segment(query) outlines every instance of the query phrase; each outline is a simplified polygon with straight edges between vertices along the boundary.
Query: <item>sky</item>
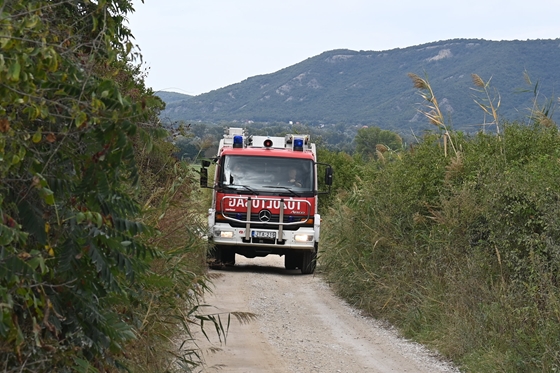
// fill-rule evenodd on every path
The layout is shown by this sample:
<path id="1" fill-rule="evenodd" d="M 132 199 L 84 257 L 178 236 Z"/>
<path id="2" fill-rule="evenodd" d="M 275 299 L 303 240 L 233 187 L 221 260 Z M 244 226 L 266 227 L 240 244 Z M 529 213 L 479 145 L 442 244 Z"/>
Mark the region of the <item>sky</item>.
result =
<path id="1" fill-rule="evenodd" d="M 327 51 L 338 49 L 381 51 L 458 38 L 501 40 L 560 39 L 560 0 L 433 0 L 429 1 L 407 0 L 161 0 L 132 0 L 135 12 L 128 15 L 129 26 L 143 57 L 143 67 L 147 74 L 145 83 L 155 91 L 172 91 L 193 95 L 205 93 L 240 82 L 252 76 L 272 73 Z"/>

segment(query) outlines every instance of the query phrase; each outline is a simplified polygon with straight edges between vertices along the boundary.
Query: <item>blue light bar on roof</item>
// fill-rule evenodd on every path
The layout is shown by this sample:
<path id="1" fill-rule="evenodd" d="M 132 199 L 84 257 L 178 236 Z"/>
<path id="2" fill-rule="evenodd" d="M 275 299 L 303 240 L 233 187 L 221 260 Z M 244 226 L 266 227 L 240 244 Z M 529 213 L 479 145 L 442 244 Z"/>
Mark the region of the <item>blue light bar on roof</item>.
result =
<path id="1" fill-rule="evenodd" d="M 235 135 L 233 138 L 233 148 L 242 148 L 243 146 L 243 136 L 239 135 Z"/>
<path id="2" fill-rule="evenodd" d="M 295 138 L 293 141 L 293 150 L 298 151 L 303 151 L 304 140 L 301 138 Z"/>

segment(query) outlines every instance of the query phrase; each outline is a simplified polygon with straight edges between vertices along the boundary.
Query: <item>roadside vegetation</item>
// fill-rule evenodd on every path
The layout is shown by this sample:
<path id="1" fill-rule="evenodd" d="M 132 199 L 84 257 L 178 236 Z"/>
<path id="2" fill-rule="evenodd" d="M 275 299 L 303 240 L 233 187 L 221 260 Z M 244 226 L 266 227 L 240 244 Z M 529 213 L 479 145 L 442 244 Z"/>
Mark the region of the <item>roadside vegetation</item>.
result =
<path id="1" fill-rule="evenodd" d="M 130 1 L 18 1 L 6 0 L 0 7 L 0 371 L 7 372 L 107 372 L 126 370 L 137 372 L 191 371 L 202 363 L 192 331 L 207 324 L 222 337 L 226 331 L 218 315 L 205 315 L 199 304 L 209 282 L 205 275 L 205 244 L 200 233 L 201 205 L 197 174 L 190 166 L 177 160 L 168 133 L 159 123 L 158 115 L 164 104 L 144 84 L 139 58 L 123 18 L 133 9 Z"/>
<path id="2" fill-rule="evenodd" d="M 560 369 L 560 205 L 560 138 L 557 125 L 551 119 L 555 102 L 538 103 L 538 89 L 535 87 L 535 105 L 529 110 L 527 123 L 508 123 L 499 118 L 499 99 L 488 82 L 473 74 L 476 102 L 490 120 L 484 132 L 469 136 L 453 131 L 446 123 L 427 79 L 409 74 L 424 103 L 421 111 L 435 127 L 408 149 L 365 160 L 345 156 L 344 162 L 336 167 L 335 181 L 344 178 L 324 215 L 321 268 L 338 293 L 371 316 L 385 320 L 398 327 L 405 336 L 436 349 L 459 365 L 465 372 L 554 372 Z M 331 153 L 321 160 L 327 162 L 341 156 Z"/>

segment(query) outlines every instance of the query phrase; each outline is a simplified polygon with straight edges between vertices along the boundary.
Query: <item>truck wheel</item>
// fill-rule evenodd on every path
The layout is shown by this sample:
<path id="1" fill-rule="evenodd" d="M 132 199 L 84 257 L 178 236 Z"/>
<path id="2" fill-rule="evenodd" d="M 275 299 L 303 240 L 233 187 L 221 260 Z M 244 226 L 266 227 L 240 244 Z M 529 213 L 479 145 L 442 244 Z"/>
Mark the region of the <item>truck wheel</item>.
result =
<path id="1" fill-rule="evenodd" d="M 296 269 L 297 266 L 301 259 L 301 257 L 295 253 L 289 253 L 285 254 L 285 268 L 288 270 L 292 270 Z"/>
<path id="2" fill-rule="evenodd" d="M 317 243 L 314 251 L 307 251 L 303 253 L 302 258 L 302 265 L 300 269 L 302 274 L 313 274 L 316 267 L 317 253 Z"/>
<path id="3" fill-rule="evenodd" d="M 215 269 L 221 269 L 225 266 L 233 266 L 235 263 L 235 252 L 226 248 L 219 246 L 209 245 L 207 253 L 207 261 L 210 268 Z"/>
<path id="4" fill-rule="evenodd" d="M 207 250 L 207 262 L 210 268 L 214 269 L 218 269 L 222 267 L 221 260 L 221 252 L 220 248 L 212 244 L 209 244 Z"/>
<path id="5" fill-rule="evenodd" d="M 221 260 L 222 264 L 229 266 L 233 266 L 235 263 L 235 253 L 233 250 L 225 248 L 221 247 L 223 248 L 220 248 L 221 256 Z"/>

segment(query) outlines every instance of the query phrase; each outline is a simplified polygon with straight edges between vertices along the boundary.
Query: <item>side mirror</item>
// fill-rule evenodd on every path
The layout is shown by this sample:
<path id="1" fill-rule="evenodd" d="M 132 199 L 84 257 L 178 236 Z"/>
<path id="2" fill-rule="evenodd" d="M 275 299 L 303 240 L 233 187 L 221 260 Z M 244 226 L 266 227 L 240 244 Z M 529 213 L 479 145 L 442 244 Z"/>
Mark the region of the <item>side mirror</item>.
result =
<path id="1" fill-rule="evenodd" d="M 200 187 L 205 188 L 209 187 L 208 186 L 208 172 L 207 168 L 202 167 L 200 171 Z"/>
<path id="2" fill-rule="evenodd" d="M 200 170 L 200 187 L 203 188 L 207 188 L 208 186 L 208 172 L 207 167 L 211 166 L 210 165 L 210 161 L 208 160 L 201 160 L 201 166 L 202 166 Z"/>
<path id="3" fill-rule="evenodd" d="M 333 177 L 333 170 L 331 166 L 328 166 L 325 171 L 325 185 L 330 186 L 332 185 Z"/>

